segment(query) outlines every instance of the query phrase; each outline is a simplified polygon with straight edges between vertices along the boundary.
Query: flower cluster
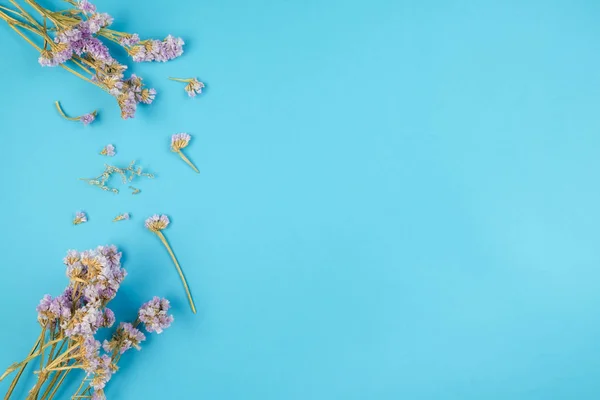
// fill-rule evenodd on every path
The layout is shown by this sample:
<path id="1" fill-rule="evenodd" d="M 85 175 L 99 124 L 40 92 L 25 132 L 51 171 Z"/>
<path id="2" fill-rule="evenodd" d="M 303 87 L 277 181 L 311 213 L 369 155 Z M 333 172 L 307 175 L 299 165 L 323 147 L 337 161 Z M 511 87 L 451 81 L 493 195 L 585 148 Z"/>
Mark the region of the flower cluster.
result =
<path id="1" fill-rule="evenodd" d="M 96 337 L 100 328 L 110 328 L 116 322 L 115 314 L 107 305 L 116 295 L 127 274 L 121 263 L 121 254 L 115 246 L 100 246 L 95 249 L 81 252 L 69 250 L 63 260 L 69 282 L 63 293 L 54 298 L 48 294 L 44 296 L 37 307 L 37 318 L 42 330 L 38 344 L 40 350 L 33 352 L 24 362 L 14 364 L 0 377 L 0 381 L 10 373 L 20 367 L 24 367 L 34 357 L 40 357 L 41 361 L 37 384 L 30 392 L 31 398 L 39 398 L 42 387 L 47 391 L 40 397 L 45 399 L 51 390 L 57 390 L 62 382 L 58 380 L 59 375 L 72 369 L 82 369 L 86 375 L 74 398 L 86 398 L 105 399 L 104 388 L 116 371 L 121 355 L 131 348 L 140 349 L 140 343 L 146 339 L 145 335 L 138 329 L 138 325 L 143 324 L 148 332 L 160 333 L 171 325 L 174 316 L 168 314 L 169 306 L 168 300 L 155 297 L 140 308 L 137 319 L 133 323 L 121 322 L 109 341 L 105 339 L 103 346 Z M 9 397 L 21 374 L 18 374 L 6 398 Z M 45 381 L 54 373 L 58 374 L 49 383 Z M 59 342 L 63 343 L 55 353 Z"/>
<path id="2" fill-rule="evenodd" d="M 39 5 L 33 0 L 26 1 L 44 17 L 44 25 L 37 22 L 33 16 L 13 2 L 19 8 L 15 9 L 4 8 L 0 9 L 0 18 L 4 20 L 40 52 L 38 63 L 44 67 L 63 67 L 83 79 L 98 86 L 115 97 L 120 108 L 122 118 L 126 119 L 134 117 L 138 104 L 151 104 L 156 96 L 156 90 L 145 87 L 141 78 L 135 75 L 125 76 L 127 66 L 115 60 L 104 41 L 109 41 L 123 47 L 135 62 L 159 61 L 164 62 L 175 59 L 183 54 L 183 39 L 168 35 L 162 40 L 149 39 L 141 40 L 139 35 L 110 29 L 113 19 L 109 14 L 97 12 L 96 7 L 87 0 L 78 1 L 66 0 L 76 8 L 59 11 L 51 11 Z M 22 31 L 33 32 L 45 40 L 43 49 L 29 39 Z M 92 121 L 95 115 L 88 114 L 81 117 L 81 122 L 86 124 Z M 46 27 L 46 22 L 55 25 Z"/>
<path id="3" fill-rule="evenodd" d="M 132 348 L 139 350 L 141 350 L 140 343 L 146 340 L 145 335 L 131 323 L 121 323 L 117 330 L 109 341 L 105 340 L 103 344 L 103 349 L 108 353 L 116 353 L 123 354 L 128 350 Z"/>
<path id="4" fill-rule="evenodd" d="M 150 332 L 155 332 L 158 334 L 162 333 L 164 329 L 168 328 L 174 320 L 173 316 L 168 314 L 168 311 L 170 307 L 170 302 L 166 299 L 161 299 L 155 296 L 152 300 L 142 305 L 138 313 L 139 320 L 143 322 L 147 331 Z"/>

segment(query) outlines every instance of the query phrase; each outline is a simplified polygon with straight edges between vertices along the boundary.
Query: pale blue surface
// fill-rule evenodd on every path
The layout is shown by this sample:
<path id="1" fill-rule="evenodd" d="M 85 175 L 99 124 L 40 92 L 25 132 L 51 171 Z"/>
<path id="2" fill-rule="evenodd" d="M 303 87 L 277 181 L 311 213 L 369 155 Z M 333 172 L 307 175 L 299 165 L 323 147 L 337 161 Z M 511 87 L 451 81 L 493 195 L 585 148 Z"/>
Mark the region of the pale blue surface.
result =
<path id="1" fill-rule="evenodd" d="M 184 57 L 172 63 L 136 65 L 135 70 L 160 91 L 155 105 L 143 109 L 134 121 L 120 121 L 114 99 L 62 70 L 38 68 L 34 51 L 4 25 L 0 25 L 0 111 L 3 226 L 0 245 L 2 255 L 0 361 L 2 367 L 24 356 L 37 335 L 34 307 L 45 292 L 59 293 L 65 283 L 61 261 L 65 251 L 114 242 L 123 249 L 130 274 L 116 303 L 119 318 L 130 317 L 140 303 L 155 294 L 173 299 L 176 322 L 172 329 L 148 342 L 141 353 L 129 355 L 108 389 L 109 399 L 299 399 L 418 399 L 503 400 L 598 399 L 600 395 L 600 185 L 600 118 L 600 4 L 596 1 L 396 1 L 392 0 L 214 1 L 183 0 L 178 2 L 98 0 L 98 7 L 116 17 L 118 27 L 135 30 L 146 36 L 182 35 L 188 43 Z M 116 144 L 119 164 L 136 158 L 159 177 L 142 183 L 140 196 L 106 194 L 77 180 L 101 170 L 104 159 L 96 154 L 107 142 Z M 199 308 L 197 317 L 190 313 L 173 266 L 157 239 L 143 228 L 143 219 L 156 212 L 170 214 L 173 222 L 166 233 L 186 271 Z M 182 130 L 195 136 L 188 153 L 203 173 L 197 175 L 168 150 L 169 135 Z M 99 108 L 101 121 L 87 128 L 59 119 L 51 103 L 58 98 L 72 115 Z M 164 79 L 170 76 L 198 76 L 209 85 L 205 95 L 195 100 L 187 99 L 181 85 Z M 87 210 L 91 222 L 77 227 L 70 225 L 74 211 Z M 125 210 L 133 213 L 133 220 L 113 225 L 111 218 Z"/>

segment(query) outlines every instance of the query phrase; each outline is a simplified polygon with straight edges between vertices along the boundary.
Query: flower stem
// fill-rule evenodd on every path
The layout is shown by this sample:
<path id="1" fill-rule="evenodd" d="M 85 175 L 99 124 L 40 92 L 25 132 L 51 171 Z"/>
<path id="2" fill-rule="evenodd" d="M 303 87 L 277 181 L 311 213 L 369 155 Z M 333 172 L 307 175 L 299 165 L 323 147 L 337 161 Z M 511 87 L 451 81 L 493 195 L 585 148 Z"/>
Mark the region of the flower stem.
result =
<path id="1" fill-rule="evenodd" d="M 4 400 L 8 400 L 12 394 L 17 384 L 27 365 L 27 363 L 25 363 L 20 369 L 19 371 L 13 380 L 4 398 Z M 29 354 L 30 356 L 35 353 L 35 352 L 40 344 L 42 336 L 41 333 L 39 337 L 36 342 L 36 343 L 32 349 Z"/>
<path id="2" fill-rule="evenodd" d="M 164 235 L 161 231 L 156 231 L 156 233 L 168 251 L 176 267 L 178 273 L 184 286 L 192 311 L 195 315 L 196 311 L 194 302 L 189 288 L 186 279 L 174 253 L 173 252 Z"/>
<path id="3" fill-rule="evenodd" d="M 184 154 L 181 150 L 177 150 L 177 152 L 184 162 L 185 161 L 195 172 L 200 173 L 200 172 L 196 167 Z"/>
<path id="4" fill-rule="evenodd" d="M 50 394 L 47 399 L 48 400 L 52 400 L 55 395 L 62 384 L 66 377 L 71 371 L 69 370 L 62 372 L 62 376 Z M 44 397 L 42 397 L 42 400 L 44 400 Z M 50 388 L 52 385 L 51 383 Z"/>
<path id="5" fill-rule="evenodd" d="M 68 117 L 64 112 L 58 100 L 57 102 L 56 100 L 55 105 L 60 114 L 66 119 L 72 121 L 79 121 L 79 117 Z"/>
<path id="6" fill-rule="evenodd" d="M 191 78 L 176 78 L 170 77 L 167 79 L 180 82 L 190 82 L 191 80 Z"/>

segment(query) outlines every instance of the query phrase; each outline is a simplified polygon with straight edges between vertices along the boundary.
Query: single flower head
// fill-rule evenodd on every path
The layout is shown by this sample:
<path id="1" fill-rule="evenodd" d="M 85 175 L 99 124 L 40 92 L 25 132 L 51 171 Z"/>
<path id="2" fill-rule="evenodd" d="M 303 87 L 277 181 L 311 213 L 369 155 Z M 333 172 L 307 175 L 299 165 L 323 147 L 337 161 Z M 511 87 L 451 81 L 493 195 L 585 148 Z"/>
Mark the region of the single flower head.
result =
<path id="1" fill-rule="evenodd" d="M 171 143 L 171 147 L 172 151 L 178 151 L 188 146 L 190 139 L 191 141 L 191 136 L 187 133 L 178 133 L 173 135 L 172 134 Z"/>
<path id="2" fill-rule="evenodd" d="M 189 97 L 194 97 L 197 95 L 202 93 L 202 90 L 205 86 L 205 84 L 194 77 L 195 78 L 168 78 L 175 81 L 188 83 L 184 88 L 187 93 Z"/>
<path id="3" fill-rule="evenodd" d="M 102 155 L 113 157 L 116 153 L 115 150 L 116 150 L 114 146 L 111 144 L 109 144 L 105 146 L 100 153 Z"/>
<path id="4" fill-rule="evenodd" d="M 130 217 L 129 213 L 124 213 L 119 215 L 113 219 L 113 222 L 116 222 L 125 220 L 129 220 L 130 218 Z"/>
<path id="5" fill-rule="evenodd" d="M 121 354 L 132 348 L 139 350 L 141 350 L 140 343 L 146 340 L 145 335 L 140 330 L 136 328 L 130 323 L 121 323 L 109 341 L 105 340 L 103 344 L 103 348 L 106 352 L 110 353 L 117 351 Z"/>
<path id="6" fill-rule="evenodd" d="M 97 112 L 95 111 L 90 113 L 82 115 L 79 119 L 83 124 L 84 125 L 86 126 L 90 124 L 95 121 Z"/>
<path id="7" fill-rule="evenodd" d="M 76 213 L 76 217 L 74 218 L 73 223 L 75 225 L 79 225 L 79 224 L 87 222 L 87 216 L 83 211 L 82 213 L 81 211 Z"/>
<path id="8" fill-rule="evenodd" d="M 189 97 L 194 97 L 202 93 L 202 89 L 206 86 L 205 85 L 204 83 L 199 81 L 195 78 L 193 78 L 185 88 L 186 92 L 187 92 Z"/>
<path id="9" fill-rule="evenodd" d="M 152 231 L 153 232 L 158 232 L 164 229 L 168 226 L 170 222 L 168 217 L 165 215 L 158 215 L 156 214 L 146 220 L 145 223 L 146 228 Z"/>
<path id="10" fill-rule="evenodd" d="M 156 94 L 156 90 L 152 88 L 150 89 L 143 89 L 141 92 L 140 97 L 141 97 L 140 101 L 145 104 L 150 104 L 154 101 Z"/>
<path id="11" fill-rule="evenodd" d="M 96 12 L 96 6 L 91 3 L 87 0 L 80 0 L 78 4 L 77 5 L 78 9 L 82 11 L 87 14 L 92 14 Z"/>
<path id="12" fill-rule="evenodd" d="M 155 297 L 153 299 L 146 303 L 139 309 L 138 316 L 139 320 L 143 322 L 147 331 L 150 332 L 155 332 L 158 334 L 162 333 L 164 329 L 168 328 L 174 320 L 173 316 L 168 314 L 168 310 L 170 309 L 170 304 L 168 300 L 163 298 Z"/>

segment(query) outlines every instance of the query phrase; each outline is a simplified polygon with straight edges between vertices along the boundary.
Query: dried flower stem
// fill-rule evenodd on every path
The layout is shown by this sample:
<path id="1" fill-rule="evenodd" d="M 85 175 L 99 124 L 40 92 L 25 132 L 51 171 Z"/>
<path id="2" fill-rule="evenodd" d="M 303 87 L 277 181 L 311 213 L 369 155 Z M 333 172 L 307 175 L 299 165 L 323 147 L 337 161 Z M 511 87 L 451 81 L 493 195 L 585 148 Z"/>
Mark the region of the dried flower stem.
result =
<path id="1" fill-rule="evenodd" d="M 181 150 L 177 150 L 179 151 L 176 151 L 183 161 L 187 163 L 195 172 L 200 173 L 200 172 L 194 164 L 185 156 Z"/>
<path id="2" fill-rule="evenodd" d="M 183 284 L 185 290 L 193 313 L 195 314 L 196 310 L 194 302 L 189 288 L 186 279 L 180 266 L 177 259 L 164 235 L 161 231 L 154 231 L 157 235 L 166 248 L 170 255 L 173 261 Z"/>
<path id="3" fill-rule="evenodd" d="M 77 117 L 68 117 L 64 112 L 61 106 L 59 101 L 55 101 L 55 105 L 58 111 L 61 115 L 63 117 L 68 120 L 73 121 L 79 121 L 81 118 L 81 116 Z M 97 110 L 95 110 L 90 114 L 94 114 L 94 116 L 97 112 Z"/>
<path id="4" fill-rule="evenodd" d="M 5 397 L 5 400 L 9 399 L 25 369 L 28 363 L 25 363 L 20 369 L 10 385 Z M 29 355 L 30 356 L 35 353 L 37 349 L 40 344 L 42 337 L 41 333 L 34 346 L 30 352 Z"/>

